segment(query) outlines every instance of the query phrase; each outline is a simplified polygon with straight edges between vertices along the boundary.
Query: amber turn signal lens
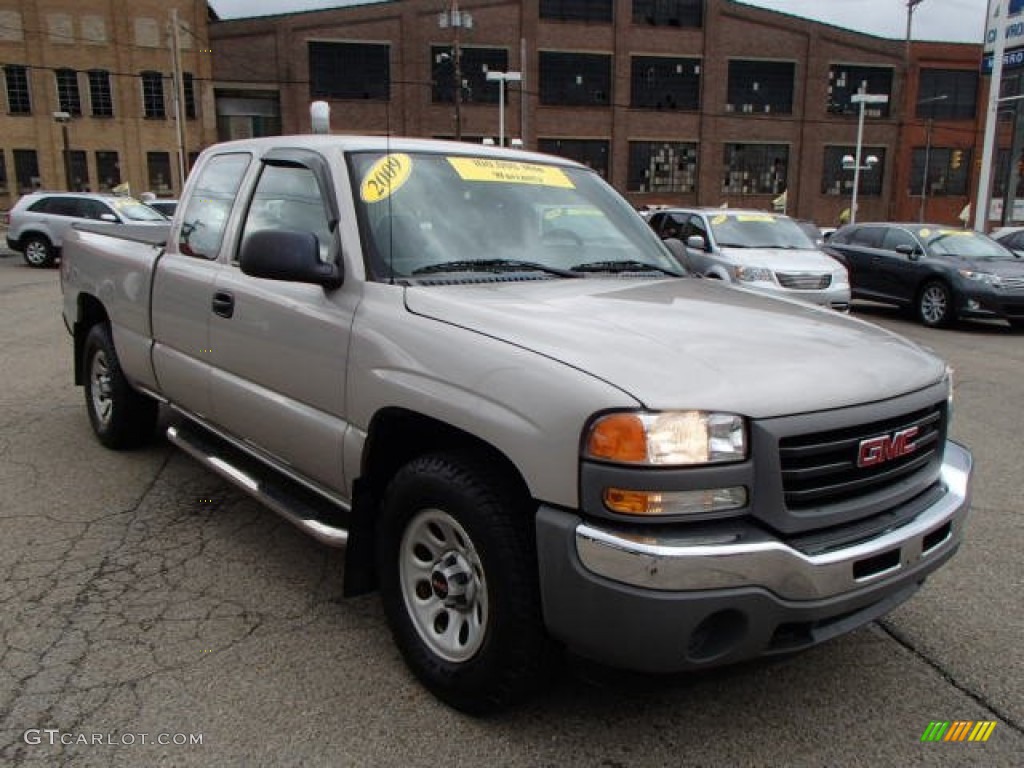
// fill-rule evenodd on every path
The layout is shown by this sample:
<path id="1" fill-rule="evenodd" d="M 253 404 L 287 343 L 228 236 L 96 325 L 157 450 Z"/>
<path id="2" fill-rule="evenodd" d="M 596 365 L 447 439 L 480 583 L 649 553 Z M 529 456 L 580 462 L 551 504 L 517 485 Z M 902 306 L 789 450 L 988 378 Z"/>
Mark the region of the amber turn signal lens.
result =
<path id="1" fill-rule="evenodd" d="M 600 419 L 594 424 L 588 436 L 586 450 L 587 454 L 593 458 L 634 463 L 645 462 L 647 458 L 647 442 L 644 424 L 638 415 L 631 413 L 621 413 L 610 415 Z"/>

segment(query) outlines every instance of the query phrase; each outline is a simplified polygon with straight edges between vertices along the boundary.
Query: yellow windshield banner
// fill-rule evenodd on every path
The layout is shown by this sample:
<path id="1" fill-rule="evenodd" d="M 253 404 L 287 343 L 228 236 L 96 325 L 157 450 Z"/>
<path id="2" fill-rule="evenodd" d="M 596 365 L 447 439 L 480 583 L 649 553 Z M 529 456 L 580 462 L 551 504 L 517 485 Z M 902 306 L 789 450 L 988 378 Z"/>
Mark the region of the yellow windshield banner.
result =
<path id="1" fill-rule="evenodd" d="M 407 181 L 411 174 L 413 164 L 411 158 L 405 154 L 388 154 L 377 160 L 366 173 L 360 186 L 360 198 L 367 203 L 374 203 L 385 199 L 395 192 Z"/>
<path id="2" fill-rule="evenodd" d="M 462 180 L 467 181 L 518 184 L 574 189 L 574 185 L 561 168 L 530 163 L 482 158 L 456 157 L 447 157 L 448 161 Z"/>
<path id="3" fill-rule="evenodd" d="M 760 222 L 777 223 L 777 219 L 770 215 L 766 214 L 740 214 L 735 217 L 738 222 Z"/>

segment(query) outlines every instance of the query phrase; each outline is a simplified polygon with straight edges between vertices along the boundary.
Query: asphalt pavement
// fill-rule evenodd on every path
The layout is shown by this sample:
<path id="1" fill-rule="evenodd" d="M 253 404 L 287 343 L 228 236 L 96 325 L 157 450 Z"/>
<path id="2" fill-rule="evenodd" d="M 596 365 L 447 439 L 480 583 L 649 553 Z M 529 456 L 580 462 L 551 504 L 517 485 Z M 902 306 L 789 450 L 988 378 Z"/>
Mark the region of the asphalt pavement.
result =
<path id="1" fill-rule="evenodd" d="M 439 704 L 411 678 L 391 642 L 376 596 L 341 599 L 342 553 L 317 544 L 162 441 L 145 450 L 121 454 L 104 450 L 91 435 L 80 390 L 71 385 L 71 341 L 62 324 L 57 271 L 35 270 L 8 256 L 0 264 L 0 764 L 23 766 L 596 766 L 611 768 L 658 766 L 1016 766 L 1024 764 L 1024 612 L 1022 606 L 1024 532 L 1020 467 L 1024 444 L 1024 335 L 997 324 L 976 323 L 942 331 L 923 329 L 891 310 L 858 307 L 855 314 L 916 338 L 944 355 L 956 368 L 957 398 L 952 434 L 974 450 L 977 468 L 973 515 L 960 553 L 908 603 L 881 621 L 801 655 L 699 675 L 649 680 L 570 665 L 552 682 L 549 695 L 500 717 L 471 720 Z M 932 721 L 997 722 L 986 743 L 920 741 Z"/>

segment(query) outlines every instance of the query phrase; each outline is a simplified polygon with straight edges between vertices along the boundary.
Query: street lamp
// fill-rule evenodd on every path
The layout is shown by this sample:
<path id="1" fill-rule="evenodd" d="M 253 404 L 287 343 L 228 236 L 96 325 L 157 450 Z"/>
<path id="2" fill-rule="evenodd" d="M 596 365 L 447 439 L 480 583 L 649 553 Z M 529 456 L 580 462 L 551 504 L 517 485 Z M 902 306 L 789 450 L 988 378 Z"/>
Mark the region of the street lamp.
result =
<path id="1" fill-rule="evenodd" d="M 862 165 L 863 136 L 866 104 L 880 104 L 887 103 L 889 98 L 887 94 L 870 94 L 865 92 L 866 83 L 864 83 L 855 95 L 851 96 L 851 103 L 859 104 L 858 126 L 856 143 L 855 156 L 850 158 L 849 154 L 843 158 L 843 167 L 848 170 L 852 168 L 854 173 L 850 219 L 851 224 L 856 223 L 858 193 L 861 170 L 869 170 L 878 162 L 878 158 L 872 155 L 867 160 L 867 165 Z"/>
<path id="2" fill-rule="evenodd" d="M 71 121 L 71 117 L 70 113 L 63 111 L 57 111 L 52 113 L 54 119 L 61 127 L 62 135 L 63 157 L 63 164 L 65 180 L 65 186 L 67 191 L 71 191 L 71 174 L 69 148 L 69 131 L 68 126 Z"/>
<path id="3" fill-rule="evenodd" d="M 452 0 L 449 9 L 440 13 L 438 19 L 439 27 L 443 29 L 451 28 L 453 32 L 453 63 L 455 86 L 454 100 L 455 110 L 455 141 L 461 141 L 462 135 L 461 105 L 463 88 L 461 66 L 460 29 L 473 29 L 473 17 L 468 13 L 460 11 L 457 0 Z"/>
<path id="4" fill-rule="evenodd" d="M 933 125 L 934 119 L 932 115 L 927 118 L 926 141 L 919 208 L 919 222 L 924 222 L 925 218 L 927 193 L 927 184 L 929 172 L 931 147 Z M 946 100 L 949 95 L 944 94 L 923 99 L 917 102 L 917 106 Z"/>
<path id="5" fill-rule="evenodd" d="M 487 81 L 497 81 L 499 85 L 499 146 L 505 147 L 505 91 L 506 83 L 513 82 L 520 82 L 522 78 L 521 72 L 506 72 L 488 71 L 486 74 Z"/>

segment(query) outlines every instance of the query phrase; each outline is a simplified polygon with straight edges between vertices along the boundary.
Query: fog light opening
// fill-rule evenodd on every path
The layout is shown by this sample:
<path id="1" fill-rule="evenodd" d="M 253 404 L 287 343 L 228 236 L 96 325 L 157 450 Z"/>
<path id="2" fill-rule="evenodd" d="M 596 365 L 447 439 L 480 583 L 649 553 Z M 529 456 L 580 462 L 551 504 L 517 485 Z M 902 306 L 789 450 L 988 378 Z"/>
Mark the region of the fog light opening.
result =
<path id="1" fill-rule="evenodd" d="M 748 623 L 746 615 L 736 610 L 725 610 L 711 614 L 702 621 L 691 634 L 687 646 L 687 660 L 694 662 L 707 662 L 724 656 L 733 651 L 741 642 L 747 633 Z"/>

